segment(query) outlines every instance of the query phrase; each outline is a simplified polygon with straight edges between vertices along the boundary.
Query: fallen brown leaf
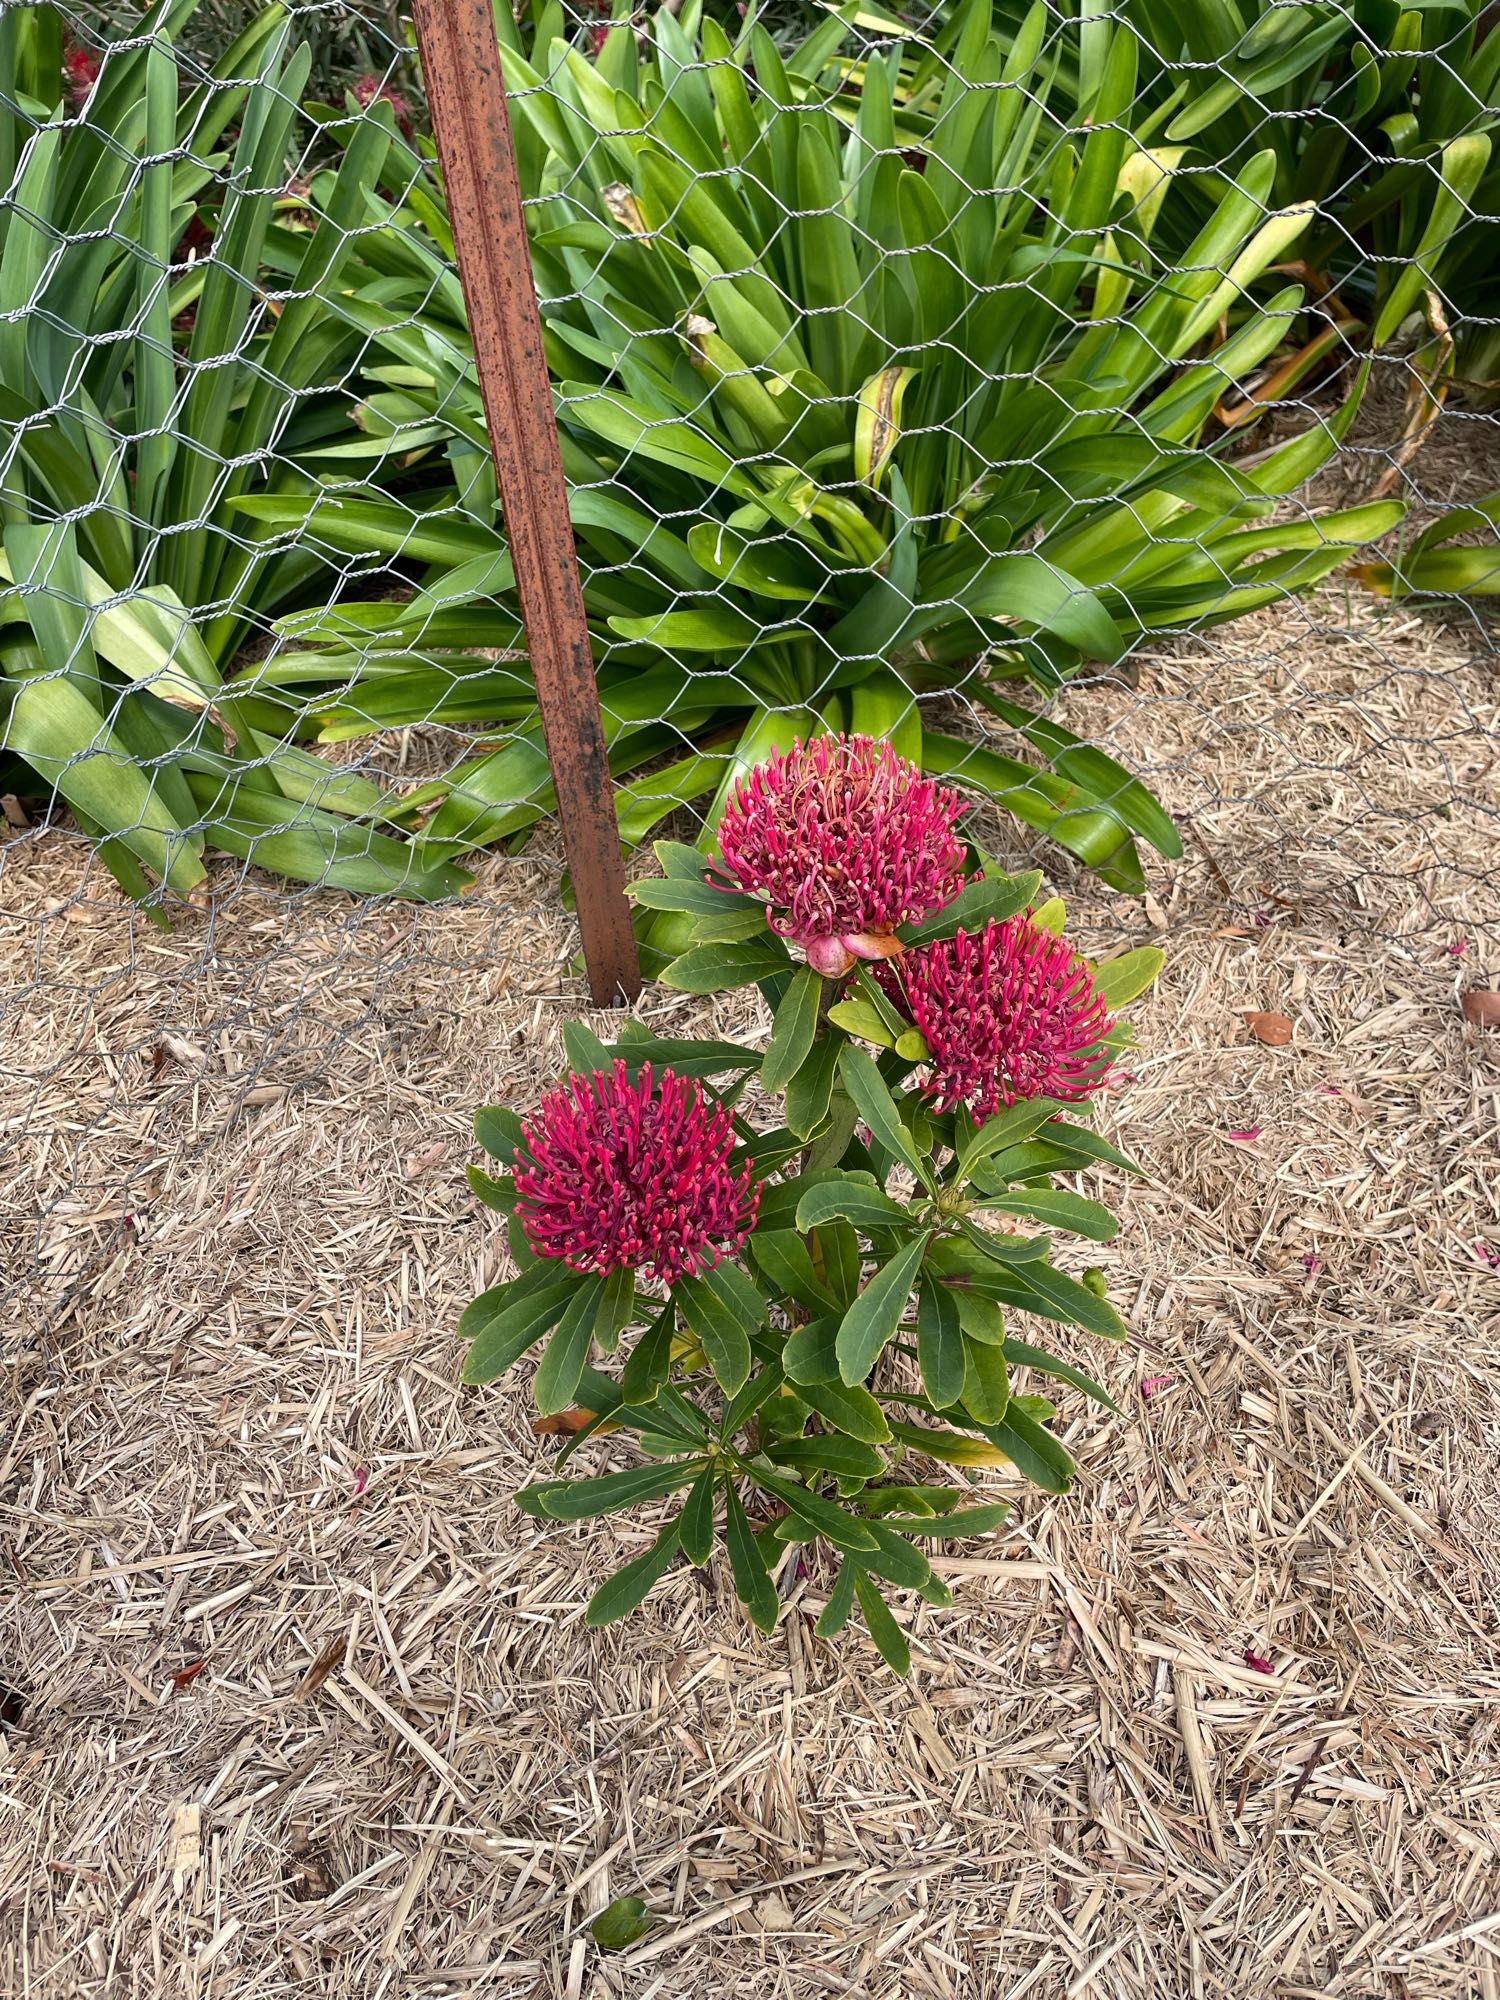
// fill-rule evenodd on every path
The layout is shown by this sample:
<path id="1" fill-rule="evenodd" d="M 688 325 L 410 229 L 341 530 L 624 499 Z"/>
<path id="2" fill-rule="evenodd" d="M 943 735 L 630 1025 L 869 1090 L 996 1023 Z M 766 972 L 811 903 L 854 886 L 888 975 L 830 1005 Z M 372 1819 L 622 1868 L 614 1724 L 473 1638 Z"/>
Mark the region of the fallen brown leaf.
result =
<path id="1" fill-rule="evenodd" d="M 1280 1047 L 1290 1044 L 1293 1038 L 1293 1022 L 1286 1016 L 1278 1012 L 1262 1011 L 1244 1011 L 1243 1018 L 1250 1033 L 1258 1041 L 1269 1046 Z"/>
<path id="2" fill-rule="evenodd" d="M 1462 996 L 1462 1010 L 1465 1018 L 1473 1025 L 1483 1028 L 1500 1027 L 1500 991 L 1472 989 Z"/>
<path id="3" fill-rule="evenodd" d="M 343 1633 L 327 1645 L 308 1669 L 294 1691 L 293 1699 L 305 1699 L 317 1691 L 343 1661 L 348 1644 L 348 1633 Z"/>

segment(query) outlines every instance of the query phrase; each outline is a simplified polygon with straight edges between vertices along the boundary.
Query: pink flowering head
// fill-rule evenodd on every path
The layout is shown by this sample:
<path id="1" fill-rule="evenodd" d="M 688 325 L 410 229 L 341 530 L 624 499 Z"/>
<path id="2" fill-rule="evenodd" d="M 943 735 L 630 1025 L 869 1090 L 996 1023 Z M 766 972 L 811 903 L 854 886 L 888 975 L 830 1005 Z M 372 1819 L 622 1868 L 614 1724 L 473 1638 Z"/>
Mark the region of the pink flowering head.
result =
<path id="1" fill-rule="evenodd" d="M 880 967 L 876 976 L 928 1042 L 932 1070 L 927 1088 L 941 1110 L 964 1104 L 980 1120 L 1015 1102 L 1044 1096 L 1064 1101 L 1081 1101 L 1101 1086 L 1112 1058 L 1101 1045 L 1112 1020 L 1087 967 L 1066 941 L 1020 916 L 914 949 L 895 967 Z"/>
<path id="2" fill-rule="evenodd" d="M 745 1241 L 758 1212 L 759 1190 L 748 1164 L 737 1172 L 729 1164 L 735 1142 L 730 1114 L 723 1106 L 709 1107 L 700 1085 L 664 1069 L 655 1081 L 648 1062 L 631 1083 L 623 1059 L 610 1072 L 574 1073 L 545 1098 L 525 1125 L 515 1162 L 516 1214 L 537 1256 L 562 1259 L 579 1272 L 604 1273 L 626 1267 L 670 1283 L 712 1268 Z"/>
<path id="3" fill-rule="evenodd" d="M 77 109 L 85 103 L 100 73 L 102 65 L 99 55 L 71 42 L 65 49 L 63 60 L 66 77 L 66 93 L 71 104 Z"/>
<path id="4" fill-rule="evenodd" d="M 944 908 L 963 887 L 963 851 L 952 829 L 967 806 L 960 796 L 926 779 L 886 741 L 843 735 L 818 737 L 773 756 L 737 784 L 718 827 L 724 868 L 739 888 L 767 900 L 772 928 L 802 948 L 815 969 L 832 977 L 847 971 L 857 957 L 878 960 L 900 955 L 895 928 Z"/>
<path id="5" fill-rule="evenodd" d="M 367 72 L 356 79 L 351 88 L 351 93 L 359 107 L 365 108 L 377 101 L 383 101 L 391 105 L 399 129 L 409 136 L 412 130 L 408 100 L 384 79 L 372 72 Z"/>

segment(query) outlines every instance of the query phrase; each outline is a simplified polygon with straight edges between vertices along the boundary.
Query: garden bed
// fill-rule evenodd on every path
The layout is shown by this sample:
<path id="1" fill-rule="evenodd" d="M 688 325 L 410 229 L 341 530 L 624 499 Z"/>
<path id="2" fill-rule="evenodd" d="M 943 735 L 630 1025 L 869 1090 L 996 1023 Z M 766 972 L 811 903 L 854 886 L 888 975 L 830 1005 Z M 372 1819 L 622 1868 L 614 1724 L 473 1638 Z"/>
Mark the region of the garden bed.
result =
<path id="1" fill-rule="evenodd" d="M 550 1458 L 523 1384 L 459 1391 L 457 1312 L 496 1268 L 497 1236 L 463 1183 L 475 1102 L 530 1103 L 561 1062 L 561 1023 L 576 1002 L 552 854 L 485 859 L 463 905 L 427 911 L 282 890 L 222 863 L 214 901 L 164 936 L 133 915 L 69 834 L 26 834 L 0 856 L 4 1270 L 20 1287 L 6 1332 L 4 1699 L 0 1991 L 45 1994 L 865 1995 L 1496 1994 L 1499 1651 L 1493 1603 L 1500 1314 L 1496 1045 L 1463 1023 L 1460 989 L 1500 983 L 1500 681 L 1474 627 L 1325 594 L 1143 662 L 1139 687 L 1078 702 L 1078 725 L 1144 776 L 1188 829 L 1188 859 L 1155 867 L 1146 911 L 1044 861 L 1088 947 L 1159 940 L 1169 965 L 1100 1119 L 1147 1167 L 1101 1260 L 1136 1340 L 1088 1359 L 1133 1415 L 1126 1425 L 1068 1396 L 1059 1422 L 1083 1475 L 1066 1500 L 1022 1489 L 1012 1530 L 938 1559 L 956 1608 L 902 1602 L 916 1670 L 900 1683 L 855 1632 L 829 1646 L 809 1636 L 824 1577 L 801 1577 L 774 1637 L 751 1635 L 720 1572 L 673 1571 L 634 1620 L 601 1635 L 581 1625 L 589 1590 L 646 1539 L 649 1519 L 587 1530 L 525 1519 L 509 1495 Z M 599 1959 L 581 1926 L 613 1896 L 632 1892 L 666 1920 L 623 1959 Z M 651 989 L 643 1010 L 661 1026 L 731 1028 L 730 1009 Z M 1256 1042 L 1243 1010 L 1288 1014 L 1292 1046 Z"/>

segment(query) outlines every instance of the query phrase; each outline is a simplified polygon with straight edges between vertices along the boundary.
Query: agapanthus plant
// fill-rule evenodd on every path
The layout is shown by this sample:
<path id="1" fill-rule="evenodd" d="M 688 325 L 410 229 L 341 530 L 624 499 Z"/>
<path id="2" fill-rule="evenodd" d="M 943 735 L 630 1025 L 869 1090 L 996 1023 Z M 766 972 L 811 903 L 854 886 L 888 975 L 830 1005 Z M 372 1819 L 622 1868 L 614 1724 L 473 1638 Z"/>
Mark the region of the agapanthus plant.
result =
<path id="1" fill-rule="evenodd" d="M 1075 1469 L 1029 1376 L 1049 1377 L 1112 1408 L 1108 1392 L 1065 1355 L 1036 1342 L 1033 1319 L 1119 1340 L 1126 1331 L 1095 1270 L 1069 1270 L 1049 1228 L 1104 1242 L 1117 1226 L 1106 1209 L 1056 1178 L 1131 1163 L 1081 1120 L 1127 1030 L 1116 1012 L 1154 980 L 1162 954 L 1147 947 L 1090 966 L 1062 935 L 1062 905 L 1040 899 L 1038 875 L 1006 876 L 953 833 L 963 804 L 869 739 L 826 737 L 754 770 L 725 808 L 717 857 L 666 841 L 656 847 L 665 874 L 634 885 L 643 906 L 680 915 L 694 936 L 663 977 L 700 994 L 755 982 L 774 1012 L 769 1045 L 660 1040 L 632 1021 L 611 1049 L 577 1024 L 565 1031 L 571 1074 L 528 1118 L 495 1106 L 477 1114 L 478 1137 L 508 1172 L 469 1171 L 478 1194 L 507 1215 L 517 1276 L 485 1292 L 465 1313 L 466 1381 L 491 1381 L 548 1335 L 534 1382 L 544 1428 L 570 1432 L 557 1472 L 523 1489 L 519 1504 L 538 1517 L 571 1521 L 678 1495 L 652 1546 L 598 1589 L 587 1618 L 601 1624 L 632 1610 L 678 1558 L 707 1563 L 722 1532 L 736 1592 L 758 1627 L 775 1626 L 796 1545 L 825 1544 L 833 1563 L 816 1631 L 838 1632 L 857 1604 L 883 1657 L 904 1672 L 909 1649 L 886 1594 L 908 1588 L 941 1605 L 949 1596 L 919 1543 L 998 1527 L 1009 1502 L 969 1490 L 981 1470 L 1005 1466 L 1049 1492 L 1067 1491 Z M 586 1441 L 633 1437 L 637 1454 L 578 1481 L 560 1471 Z M 852 943 L 881 940 L 870 964 Z"/>

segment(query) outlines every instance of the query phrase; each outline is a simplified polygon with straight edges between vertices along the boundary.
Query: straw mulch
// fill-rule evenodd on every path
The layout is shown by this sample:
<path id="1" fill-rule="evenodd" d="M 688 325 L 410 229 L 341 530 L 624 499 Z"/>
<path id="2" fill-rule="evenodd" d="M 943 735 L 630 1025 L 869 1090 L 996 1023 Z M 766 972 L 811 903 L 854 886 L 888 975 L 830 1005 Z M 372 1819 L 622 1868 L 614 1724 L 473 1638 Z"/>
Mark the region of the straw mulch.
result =
<path id="1" fill-rule="evenodd" d="M 523 1383 L 459 1391 L 456 1314 L 497 1268 L 497 1241 L 462 1180 L 476 1101 L 530 1102 L 558 1063 L 561 1023 L 578 1004 L 548 856 L 487 860 L 475 898 L 436 914 L 282 893 L 252 875 L 164 937 L 130 918 L 66 833 L 20 838 L 3 867 L 3 1250 L 15 1289 L 4 1331 L 0 1992 L 8 1996 L 742 1996 L 1001 1997 L 1500 1997 L 1500 1652 L 1496 1622 L 1500 1334 L 1496 1039 L 1464 1023 L 1460 992 L 1500 984 L 1500 682 L 1468 629 L 1325 596 L 1143 664 L 1139 689 L 1077 697 L 1071 715 L 1152 779 L 1189 827 L 1188 859 L 1154 867 L 1146 906 L 1075 886 L 1090 946 L 1159 937 L 1170 967 L 1101 1116 L 1150 1176 L 1105 1187 L 1125 1222 L 1104 1260 L 1134 1344 L 1088 1356 L 1132 1414 L 1124 1423 L 1066 1397 L 1060 1423 L 1084 1470 L 1067 1500 L 1020 1492 L 1013 1530 L 946 1558 L 956 1609 L 904 1605 L 916 1670 L 898 1683 L 858 1632 L 831 1646 L 809 1635 L 827 1574 L 815 1561 L 768 1640 L 741 1622 L 723 1566 L 672 1574 L 626 1627 L 584 1631 L 588 1591 L 651 1533 L 651 1516 L 582 1529 L 527 1521 L 507 1496 L 548 1461 Z M 663 1921 L 642 1945 L 609 1959 L 587 1941 L 587 1919 L 620 1893 L 640 1893 Z M 658 1025 L 766 1029 L 745 1000 L 709 1010 L 654 990 L 644 1008 Z M 1255 1040 L 1245 1010 L 1286 1014 L 1290 1046 Z"/>

